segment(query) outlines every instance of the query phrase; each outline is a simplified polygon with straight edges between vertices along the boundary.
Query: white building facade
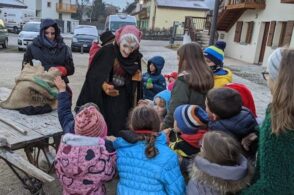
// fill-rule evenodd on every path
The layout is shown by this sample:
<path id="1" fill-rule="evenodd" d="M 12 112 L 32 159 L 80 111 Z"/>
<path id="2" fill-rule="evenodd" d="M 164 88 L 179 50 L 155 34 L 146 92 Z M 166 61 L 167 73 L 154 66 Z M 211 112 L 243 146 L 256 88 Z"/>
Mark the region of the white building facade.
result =
<path id="1" fill-rule="evenodd" d="M 227 45 L 225 52 L 226 56 L 250 63 L 266 66 L 267 60 L 269 56 L 275 48 L 279 47 L 288 46 L 294 48 L 294 35 L 293 31 L 294 21 L 294 3 L 280 3 L 284 0 L 265 0 L 266 5 L 264 9 L 247 9 L 228 31 L 219 31 L 219 39 L 226 41 Z"/>
<path id="2" fill-rule="evenodd" d="M 59 25 L 62 30 L 63 33 L 66 33 L 73 32 L 74 27 L 80 23 L 76 20 L 74 20 L 70 17 L 72 13 L 76 13 L 77 11 L 76 1 L 74 0 L 22 0 L 24 4 L 28 6 L 28 9 L 35 10 L 36 12 L 36 17 L 40 19 L 50 18 L 53 19 L 57 20 Z"/>

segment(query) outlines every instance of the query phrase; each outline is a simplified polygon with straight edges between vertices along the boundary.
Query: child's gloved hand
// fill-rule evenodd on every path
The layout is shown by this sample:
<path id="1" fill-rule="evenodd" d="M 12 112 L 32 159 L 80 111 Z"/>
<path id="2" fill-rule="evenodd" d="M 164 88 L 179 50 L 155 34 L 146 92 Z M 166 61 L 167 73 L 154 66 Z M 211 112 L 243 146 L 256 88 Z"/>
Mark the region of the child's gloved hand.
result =
<path id="1" fill-rule="evenodd" d="M 61 76 L 57 76 L 56 78 L 55 76 L 54 82 L 59 92 L 65 92 L 66 90 L 66 85 L 64 81 L 65 80 L 62 80 Z"/>
<path id="2" fill-rule="evenodd" d="M 109 96 L 110 96 L 114 97 L 119 95 L 119 91 L 115 89 L 114 90 L 114 86 L 105 82 L 102 84 L 102 88 L 105 93 Z"/>

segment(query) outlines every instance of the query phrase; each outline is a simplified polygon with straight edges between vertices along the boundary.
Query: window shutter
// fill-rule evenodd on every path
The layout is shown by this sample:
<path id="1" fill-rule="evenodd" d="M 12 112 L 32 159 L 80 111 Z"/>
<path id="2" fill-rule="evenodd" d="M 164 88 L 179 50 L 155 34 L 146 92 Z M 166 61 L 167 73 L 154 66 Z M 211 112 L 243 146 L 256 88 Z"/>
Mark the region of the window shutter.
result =
<path id="1" fill-rule="evenodd" d="M 246 37 L 246 43 L 250 44 L 252 39 L 253 30 L 254 24 L 253 20 L 252 22 L 250 22 L 248 23 L 248 27 Z"/>
<path id="2" fill-rule="evenodd" d="M 276 21 L 271 21 L 270 26 L 270 28 L 268 37 L 267 46 L 272 46 L 272 44 L 274 36 L 275 29 L 276 23 Z"/>
<path id="3" fill-rule="evenodd" d="M 288 21 L 286 25 L 285 36 L 283 41 L 283 45 L 288 45 L 290 44 L 293 31 L 294 21 Z"/>
<path id="4" fill-rule="evenodd" d="M 244 22 L 237 22 L 236 27 L 234 41 L 236 42 L 240 42 L 242 29 L 243 23 Z"/>

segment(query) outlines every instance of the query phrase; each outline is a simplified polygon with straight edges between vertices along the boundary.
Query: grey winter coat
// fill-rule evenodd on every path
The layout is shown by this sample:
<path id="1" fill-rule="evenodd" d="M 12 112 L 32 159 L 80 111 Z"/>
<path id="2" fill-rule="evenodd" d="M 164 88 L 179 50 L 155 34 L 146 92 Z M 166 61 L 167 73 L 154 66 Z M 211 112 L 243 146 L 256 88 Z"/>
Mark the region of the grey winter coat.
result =
<path id="1" fill-rule="evenodd" d="M 190 170 L 190 179 L 186 189 L 186 195 L 217 195 L 229 193 L 236 193 L 243 189 L 250 184 L 253 174 L 253 168 L 245 157 L 241 155 L 239 164 L 232 166 L 224 166 L 209 162 L 209 161 L 199 156 L 196 156 Z"/>

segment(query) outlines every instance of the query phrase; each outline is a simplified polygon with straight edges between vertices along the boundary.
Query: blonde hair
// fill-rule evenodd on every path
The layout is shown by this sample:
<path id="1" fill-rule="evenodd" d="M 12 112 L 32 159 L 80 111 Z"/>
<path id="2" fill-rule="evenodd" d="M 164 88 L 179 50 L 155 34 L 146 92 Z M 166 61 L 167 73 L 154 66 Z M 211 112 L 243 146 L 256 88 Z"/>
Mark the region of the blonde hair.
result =
<path id="1" fill-rule="evenodd" d="M 294 75 L 293 77 L 294 69 L 294 49 L 284 49 L 282 52 L 282 58 L 278 75 L 277 79 L 273 83 L 273 100 L 271 106 L 271 117 L 272 133 L 277 135 L 287 130 L 294 130 Z"/>
<path id="2" fill-rule="evenodd" d="M 219 131 L 212 131 L 205 134 L 202 141 L 202 145 L 201 152 L 198 154 L 212 163 L 216 163 L 216 164 L 229 166 L 231 165 L 235 165 L 239 163 L 242 152 L 241 146 L 240 145 L 235 138 L 223 132 Z"/>

